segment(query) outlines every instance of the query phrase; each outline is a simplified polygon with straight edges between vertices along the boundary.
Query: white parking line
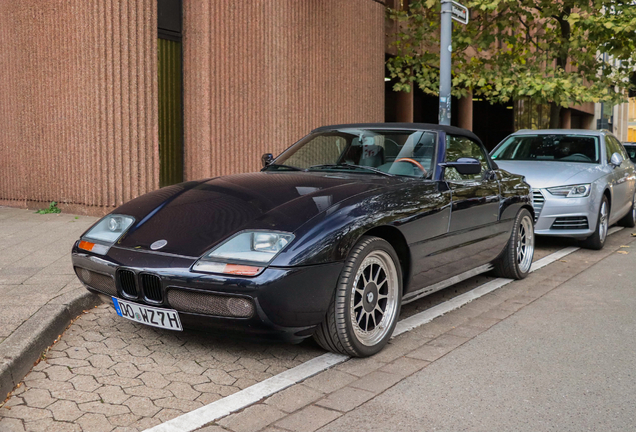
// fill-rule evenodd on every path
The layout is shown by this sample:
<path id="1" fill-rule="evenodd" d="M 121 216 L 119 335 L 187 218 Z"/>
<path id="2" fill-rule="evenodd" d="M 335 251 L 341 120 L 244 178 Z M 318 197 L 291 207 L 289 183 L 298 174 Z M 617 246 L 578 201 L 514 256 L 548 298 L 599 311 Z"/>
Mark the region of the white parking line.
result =
<path id="1" fill-rule="evenodd" d="M 231 395 L 151 428 L 144 432 L 191 432 L 205 425 L 249 406 L 263 399 L 311 377 L 333 366 L 348 360 L 350 357 L 341 354 L 327 353 Z M 513 279 L 497 278 L 452 299 L 398 322 L 392 337 L 405 333 L 431 321 L 501 287 L 513 282 Z M 540 269 L 578 250 L 578 247 L 568 247 L 551 254 L 533 263 L 530 272 Z M 614 227 L 608 231 L 608 236 L 624 229 L 621 227 Z"/>

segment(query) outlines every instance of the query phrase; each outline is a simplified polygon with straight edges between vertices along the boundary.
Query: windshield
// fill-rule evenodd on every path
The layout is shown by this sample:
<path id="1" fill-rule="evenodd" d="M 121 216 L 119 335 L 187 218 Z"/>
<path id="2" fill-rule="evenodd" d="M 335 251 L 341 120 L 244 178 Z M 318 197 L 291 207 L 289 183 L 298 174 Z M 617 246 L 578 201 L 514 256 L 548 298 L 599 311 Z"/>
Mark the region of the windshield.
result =
<path id="1" fill-rule="evenodd" d="M 548 135 L 524 135 L 510 136 L 492 155 L 492 159 L 499 160 L 514 160 L 567 162 L 600 163 L 600 154 L 598 137 L 593 136 L 560 134 Z"/>
<path id="2" fill-rule="evenodd" d="M 379 174 L 431 178 L 437 133 L 429 131 L 395 130 L 342 129 L 338 130 L 311 134 L 279 156 L 266 170 L 282 170 L 297 169 L 311 171 L 344 171 L 375 175 Z"/>
<path id="3" fill-rule="evenodd" d="M 628 154 L 631 161 L 635 163 L 636 163 L 636 143 L 633 144 L 629 143 L 624 143 L 624 146 Z"/>

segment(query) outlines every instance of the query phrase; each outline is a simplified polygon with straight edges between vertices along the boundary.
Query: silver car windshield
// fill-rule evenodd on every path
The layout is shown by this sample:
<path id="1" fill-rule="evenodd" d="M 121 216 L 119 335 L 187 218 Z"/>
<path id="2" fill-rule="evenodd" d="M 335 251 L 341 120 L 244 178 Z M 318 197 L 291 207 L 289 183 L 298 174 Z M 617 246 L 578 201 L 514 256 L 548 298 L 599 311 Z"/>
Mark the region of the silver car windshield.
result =
<path id="1" fill-rule="evenodd" d="M 491 156 L 496 160 L 516 160 L 594 163 L 600 163 L 600 150 L 598 137 L 594 136 L 560 134 L 548 135 L 524 135 L 510 136 Z"/>
<path id="2" fill-rule="evenodd" d="M 437 134 L 432 131 L 400 130 L 342 129 L 311 134 L 284 152 L 264 169 L 269 170 L 294 169 L 308 171 L 343 171 L 361 174 L 376 175 L 380 174 L 426 178 L 431 178 L 433 171 Z"/>

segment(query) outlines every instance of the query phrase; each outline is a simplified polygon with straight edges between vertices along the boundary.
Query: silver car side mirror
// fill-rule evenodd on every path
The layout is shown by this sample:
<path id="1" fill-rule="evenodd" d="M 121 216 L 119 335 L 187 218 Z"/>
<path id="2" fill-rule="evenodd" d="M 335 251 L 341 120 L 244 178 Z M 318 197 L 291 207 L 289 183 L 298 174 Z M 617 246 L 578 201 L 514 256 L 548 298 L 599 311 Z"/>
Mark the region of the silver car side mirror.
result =
<path id="1" fill-rule="evenodd" d="M 623 161 L 623 158 L 621 154 L 617 152 L 613 153 L 610 160 L 610 164 L 616 167 L 620 166 Z"/>

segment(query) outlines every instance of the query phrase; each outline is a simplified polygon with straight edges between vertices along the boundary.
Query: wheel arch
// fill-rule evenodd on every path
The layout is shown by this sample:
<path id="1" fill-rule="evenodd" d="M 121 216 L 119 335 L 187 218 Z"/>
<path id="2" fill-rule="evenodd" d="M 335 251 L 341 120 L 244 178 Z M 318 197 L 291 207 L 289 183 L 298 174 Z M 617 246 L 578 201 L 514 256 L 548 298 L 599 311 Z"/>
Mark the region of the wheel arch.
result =
<path id="1" fill-rule="evenodd" d="M 404 236 L 400 230 L 392 226 L 385 225 L 372 228 L 363 233 L 358 240 L 363 236 L 373 236 L 381 238 L 389 243 L 393 248 L 398 256 L 400 267 L 401 266 L 403 287 L 402 286 L 403 295 L 410 280 L 411 265 L 411 255 L 409 246 Z"/>

